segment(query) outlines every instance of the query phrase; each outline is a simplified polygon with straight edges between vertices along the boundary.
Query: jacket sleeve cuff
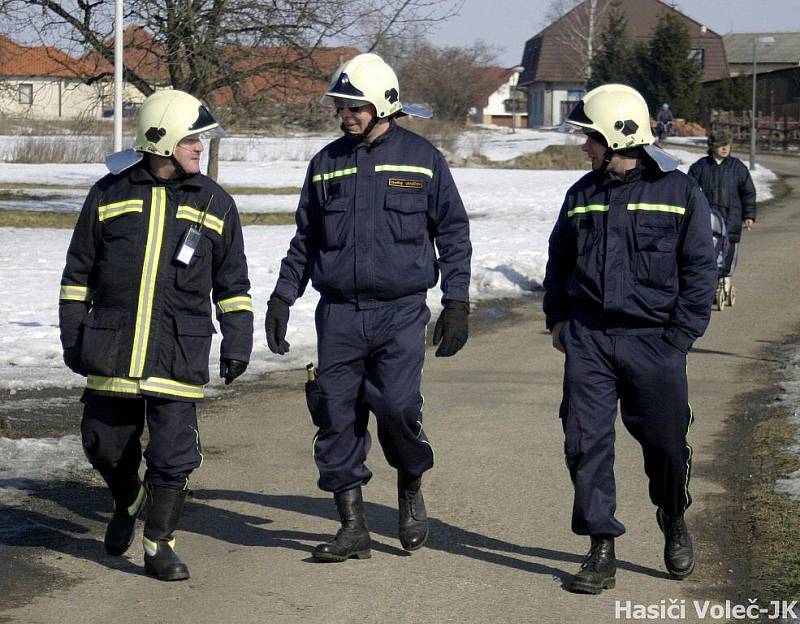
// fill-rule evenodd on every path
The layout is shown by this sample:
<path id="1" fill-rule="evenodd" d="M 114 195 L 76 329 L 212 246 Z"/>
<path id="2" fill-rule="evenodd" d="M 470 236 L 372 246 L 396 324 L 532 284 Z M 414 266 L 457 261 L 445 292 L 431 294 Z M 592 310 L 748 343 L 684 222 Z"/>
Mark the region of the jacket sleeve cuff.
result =
<path id="1" fill-rule="evenodd" d="M 671 327 L 664 332 L 664 339 L 673 346 L 686 354 L 694 343 L 694 339 L 688 334 L 682 330 L 676 327 Z"/>
<path id="2" fill-rule="evenodd" d="M 288 306 L 292 306 L 296 300 L 297 296 L 293 293 L 287 292 L 286 289 L 282 289 L 277 285 L 275 289 L 270 296 L 270 299 L 274 297 L 282 301 L 288 305 Z"/>

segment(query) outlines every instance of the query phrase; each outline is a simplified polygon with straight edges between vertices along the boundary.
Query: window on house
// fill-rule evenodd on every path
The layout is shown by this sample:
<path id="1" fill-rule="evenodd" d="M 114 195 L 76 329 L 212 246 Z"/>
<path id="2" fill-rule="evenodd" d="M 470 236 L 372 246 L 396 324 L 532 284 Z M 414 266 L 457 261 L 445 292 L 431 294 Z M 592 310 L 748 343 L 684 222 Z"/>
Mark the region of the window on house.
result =
<path id="1" fill-rule="evenodd" d="M 700 48 L 694 48 L 689 50 L 688 58 L 692 60 L 696 60 L 701 68 L 705 67 L 704 66 L 704 49 Z"/>
<path id="2" fill-rule="evenodd" d="M 21 83 L 18 85 L 19 89 L 19 103 L 25 105 L 31 105 L 33 98 L 33 85 L 29 83 Z"/>

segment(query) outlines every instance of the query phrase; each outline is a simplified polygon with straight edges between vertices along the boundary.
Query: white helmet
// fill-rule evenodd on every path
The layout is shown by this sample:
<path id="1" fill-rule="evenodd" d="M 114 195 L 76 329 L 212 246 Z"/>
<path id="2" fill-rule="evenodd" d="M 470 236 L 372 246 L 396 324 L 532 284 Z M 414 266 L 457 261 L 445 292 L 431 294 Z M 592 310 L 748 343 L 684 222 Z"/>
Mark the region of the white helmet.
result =
<path id="1" fill-rule="evenodd" d="M 167 157 L 172 156 L 178 143 L 187 136 L 215 130 L 214 135 L 225 136 L 224 132 L 217 121 L 200 100 L 185 92 L 171 89 L 158 91 L 148 97 L 143 103 L 137 115 L 137 132 L 133 150 Z"/>
<path id="2" fill-rule="evenodd" d="M 381 57 L 373 53 L 362 53 L 345 62 L 337 69 L 323 98 L 327 97 L 369 103 L 375 107 L 378 118 L 387 118 L 395 114 L 405 114 L 423 117 L 430 117 L 431 113 L 423 108 L 403 106 L 400 101 L 399 83 L 396 73 Z"/>
<path id="3" fill-rule="evenodd" d="M 567 118 L 567 123 L 598 133 L 603 136 L 607 145 L 611 150 L 616 151 L 654 143 L 655 139 L 651 131 L 649 110 L 643 97 L 634 89 L 626 85 L 618 84 L 606 84 L 589 91 L 570 113 Z"/>
<path id="4" fill-rule="evenodd" d="M 648 106 L 641 94 L 630 86 L 612 83 L 599 86 L 589 91 L 568 115 L 566 122 L 602 136 L 610 153 L 641 146 L 663 171 L 668 171 L 677 167 L 677 160 L 654 145 L 656 140 L 652 133 Z"/>

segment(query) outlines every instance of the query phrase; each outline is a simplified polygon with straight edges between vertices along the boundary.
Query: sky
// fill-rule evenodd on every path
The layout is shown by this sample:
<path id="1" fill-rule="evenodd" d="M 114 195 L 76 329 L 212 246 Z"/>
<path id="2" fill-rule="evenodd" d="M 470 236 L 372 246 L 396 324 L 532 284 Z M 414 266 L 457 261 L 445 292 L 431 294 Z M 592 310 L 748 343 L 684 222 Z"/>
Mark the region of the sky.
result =
<path id="1" fill-rule="evenodd" d="M 435 45 L 464 46 L 480 40 L 496 48 L 505 48 L 498 58 L 499 65 L 509 67 L 520 64 L 525 41 L 535 35 L 547 25 L 545 17 L 553 0 L 502 0 L 498 3 L 484 0 L 466 0 L 460 15 L 440 25 L 429 37 Z M 675 8 L 721 35 L 730 32 L 800 32 L 800 0 L 678 0 Z M 503 12 L 497 11 L 500 5 Z"/>

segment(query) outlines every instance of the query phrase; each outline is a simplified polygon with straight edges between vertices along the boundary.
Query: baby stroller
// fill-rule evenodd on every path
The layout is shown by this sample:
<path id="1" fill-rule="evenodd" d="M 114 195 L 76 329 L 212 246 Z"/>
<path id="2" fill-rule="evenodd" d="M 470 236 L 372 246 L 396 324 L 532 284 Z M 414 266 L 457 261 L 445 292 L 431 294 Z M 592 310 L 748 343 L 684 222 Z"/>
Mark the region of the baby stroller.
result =
<path id="1" fill-rule="evenodd" d="M 715 206 L 711 206 L 710 213 L 711 217 L 712 237 L 717 268 L 718 281 L 715 293 L 714 306 L 716 310 L 722 311 L 725 306 L 733 307 L 735 303 L 735 289 L 732 285 L 729 277 L 725 275 L 726 257 L 730 243 L 727 231 L 726 217 L 723 211 Z"/>

